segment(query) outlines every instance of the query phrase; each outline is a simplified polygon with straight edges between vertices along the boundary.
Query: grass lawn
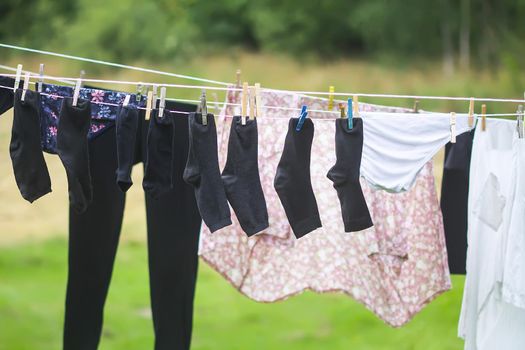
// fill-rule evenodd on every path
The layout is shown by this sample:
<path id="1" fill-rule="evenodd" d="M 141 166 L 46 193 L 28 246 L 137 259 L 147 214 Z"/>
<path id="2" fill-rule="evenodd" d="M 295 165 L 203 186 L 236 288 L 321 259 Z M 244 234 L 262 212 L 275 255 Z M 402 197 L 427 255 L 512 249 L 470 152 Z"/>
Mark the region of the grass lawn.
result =
<path id="1" fill-rule="evenodd" d="M 418 349 L 431 350 L 462 349 L 462 341 L 455 336 L 462 294 L 463 277 L 454 278 L 454 289 L 439 297 L 402 329 L 391 329 L 364 307 L 345 296 L 336 294 L 318 295 L 309 292 L 275 304 L 260 304 L 245 298 L 205 264 L 201 263 L 197 287 L 193 349 L 301 349 Z M 0 350 L 22 350 L 59 349 L 61 344 L 66 274 L 67 242 L 62 238 L 53 238 L 42 242 L 19 244 L 0 248 Z M 130 240 L 121 242 L 106 308 L 104 330 L 100 350 L 152 349 L 153 339 L 149 302 L 146 248 L 144 242 Z"/>

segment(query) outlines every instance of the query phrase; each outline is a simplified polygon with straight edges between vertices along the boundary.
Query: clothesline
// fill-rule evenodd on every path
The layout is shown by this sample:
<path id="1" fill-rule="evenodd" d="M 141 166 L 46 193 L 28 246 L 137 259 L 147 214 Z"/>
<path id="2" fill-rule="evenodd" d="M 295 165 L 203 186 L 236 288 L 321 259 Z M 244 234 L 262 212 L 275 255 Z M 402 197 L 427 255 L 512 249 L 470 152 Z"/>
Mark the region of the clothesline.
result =
<path id="1" fill-rule="evenodd" d="M 338 96 L 346 96 L 373 97 L 401 99 L 414 99 L 437 100 L 460 101 L 497 102 L 520 103 L 525 103 L 524 99 L 485 98 L 473 97 L 438 96 L 422 95 L 396 94 L 384 94 L 341 92 L 313 91 L 260 88 L 265 91 L 282 92 L 305 95 Z M 36 53 L 104 65 L 156 74 L 209 83 L 226 86 L 232 85 L 229 83 L 186 75 L 127 65 L 105 61 L 58 53 L 47 51 L 0 43 L 0 47 Z M 115 84 L 138 85 L 138 84 L 149 85 L 154 85 L 170 87 L 214 90 L 233 90 L 229 87 L 217 87 L 176 84 L 172 84 L 133 82 L 128 82 L 111 80 L 95 79 L 83 79 L 83 81 L 91 82 Z M 77 81 L 79 78 L 61 77 L 56 77 L 59 79 Z M 232 88 L 236 91 L 242 91 L 242 88 Z M 48 76 L 49 80 L 55 78 Z"/>
<path id="2" fill-rule="evenodd" d="M 278 109 L 294 111 L 301 111 L 301 108 L 273 106 L 260 106 L 264 109 Z M 517 113 L 498 113 L 494 114 L 485 114 L 486 117 L 508 117 L 522 115 Z M 93 104 L 113 106 L 118 108 L 121 104 L 99 101 L 89 101 Z M 66 98 L 66 96 L 41 92 L 38 94 L 48 97 L 62 99 Z M 180 102 L 195 103 L 200 103 L 200 100 L 184 99 L 167 99 L 167 100 Z M 335 114 L 339 115 L 341 112 L 324 110 L 308 110 L 309 112 L 320 113 Z M 397 114 L 397 112 L 363 112 L 369 115 L 380 115 Z M 163 111 L 172 113 L 189 115 L 191 112 L 166 109 Z M 222 102 L 214 102 L 214 104 L 234 106 L 240 106 L 242 104 Z M 290 119 L 287 117 L 266 117 L 265 115 L 264 119 Z M 321 121 L 332 121 L 340 118 L 320 118 Z M 13 87 L 0 85 L 1 89 L 15 90 Z M 235 117 L 233 115 L 220 114 L 223 116 L 230 118 Z M 136 106 L 137 109 L 143 110 L 147 110 L 147 108 Z M 428 112 L 428 115 L 439 114 L 434 112 Z M 479 117 L 479 115 L 474 113 L 473 117 Z M 442 115 L 447 113 L 438 113 Z"/>

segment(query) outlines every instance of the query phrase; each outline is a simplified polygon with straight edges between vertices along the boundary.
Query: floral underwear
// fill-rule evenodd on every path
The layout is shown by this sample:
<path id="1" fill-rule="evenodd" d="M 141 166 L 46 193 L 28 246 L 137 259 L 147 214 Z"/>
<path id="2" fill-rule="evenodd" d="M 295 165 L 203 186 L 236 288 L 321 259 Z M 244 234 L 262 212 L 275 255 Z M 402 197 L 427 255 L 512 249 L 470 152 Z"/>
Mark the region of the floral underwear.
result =
<path id="1" fill-rule="evenodd" d="M 118 105 L 122 104 L 125 98 L 129 93 L 92 88 L 81 88 L 79 98 L 87 100 L 92 102 L 91 109 L 92 119 L 90 128 L 88 132 L 88 139 L 92 140 L 103 132 L 114 126 L 116 117 L 118 110 Z M 41 107 L 42 148 L 46 153 L 56 154 L 56 141 L 58 122 L 62 101 L 62 97 L 72 97 L 74 89 L 71 87 L 48 84 L 44 84 L 41 97 Z M 131 94 L 130 103 L 141 107 L 145 106 L 146 96 L 141 96 L 137 102 L 136 95 Z"/>

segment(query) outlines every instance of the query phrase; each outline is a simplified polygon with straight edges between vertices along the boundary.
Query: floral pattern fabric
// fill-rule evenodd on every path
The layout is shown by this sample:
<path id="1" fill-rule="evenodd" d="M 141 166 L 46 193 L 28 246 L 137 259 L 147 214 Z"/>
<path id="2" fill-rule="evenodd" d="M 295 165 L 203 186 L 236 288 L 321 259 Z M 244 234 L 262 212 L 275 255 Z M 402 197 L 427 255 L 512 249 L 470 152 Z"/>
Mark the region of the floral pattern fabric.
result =
<path id="1" fill-rule="evenodd" d="M 311 166 L 312 183 L 320 211 L 323 226 L 298 240 L 294 237 L 283 209 L 273 186 L 273 180 L 282 151 L 289 117 L 296 116 L 298 112 L 264 108 L 264 115 L 258 119 L 259 139 L 259 170 L 270 218 L 270 228 L 250 238 L 245 235 L 232 211 L 233 224 L 212 234 L 205 225 L 201 235 L 200 256 L 222 275 L 237 289 L 249 298 L 263 302 L 274 302 L 308 290 L 321 293 L 338 291 L 345 293 L 363 304 L 391 326 L 400 326 L 406 323 L 432 299 L 450 288 L 450 280 L 441 214 L 436 193 L 431 161 L 420 172 L 413 188 L 407 192 L 395 194 L 374 190 L 362 179 L 363 190 L 375 227 L 359 232 L 345 233 L 337 194 L 326 174 L 335 161 L 335 124 L 333 120 L 336 114 L 309 112 L 309 117 L 313 118 L 315 126 Z M 310 109 L 327 110 L 327 101 L 298 95 L 263 91 L 261 97 L 263 106 L 282 106 L 298 108 L 305 103 Z M 227 153 L 227 141 L 233 108 L 227 107 L 221 114 L 218 130 L 220 166 L 224 166 Z M 369 111 L 400 111 L 400 109 L 360 103 L 359 109 Z M 240 103 L 239 93 L 229 92 L 226 100 L 231 103 Z"/>
<path id="2" fill-rule="evenodd" d="M 79 98 L 87 100 L 92 102 L 91 107 L 92 119 L 90 128 L 88 132 L 88 139 L 92 139 L 99 135 L 110 127 L 114 125 L 119 106 L 124 101 L 125 97 L 129 93 L 90 88 L 81 88 Z M 41 97 L 41 112 L 42 144 L 43 150 L 49 153 L 56 154 L 56 140 L 60 110 L 62 103 L 63 97 L 72 97 L 74 89 L 70 87 L 48 84 L 44 84 Z M 137 101 L 135 95 L 131 95 L 130 104 L 143 106 L 145 104 L 144 95 Z M 106 104 L 98 104 L 101 102 Z"/>

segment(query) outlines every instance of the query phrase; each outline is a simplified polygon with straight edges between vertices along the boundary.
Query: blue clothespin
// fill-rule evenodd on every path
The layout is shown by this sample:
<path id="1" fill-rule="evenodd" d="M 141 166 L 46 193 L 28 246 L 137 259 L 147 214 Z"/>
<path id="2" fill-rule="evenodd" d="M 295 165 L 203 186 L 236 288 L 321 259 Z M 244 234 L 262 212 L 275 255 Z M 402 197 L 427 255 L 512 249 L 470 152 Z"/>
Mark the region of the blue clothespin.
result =
<path id="1" fill-rule="evenodd" d="M 306 105 L 303 105 L 301 111 L 298 122 L 296 127 L 296 131 L 299 132 L 301 129 L 308 114 Z"/>
<path id="2" fill-rule="evenodd" d="M 348 121 L 348 129 L 351 130 L 353 129 L 353 102 L 352 98 L 349 98 L 348 101 L 347 113 Z"/>

